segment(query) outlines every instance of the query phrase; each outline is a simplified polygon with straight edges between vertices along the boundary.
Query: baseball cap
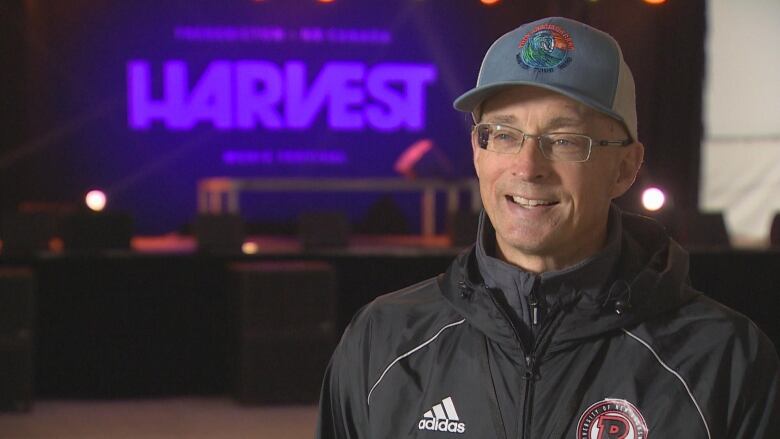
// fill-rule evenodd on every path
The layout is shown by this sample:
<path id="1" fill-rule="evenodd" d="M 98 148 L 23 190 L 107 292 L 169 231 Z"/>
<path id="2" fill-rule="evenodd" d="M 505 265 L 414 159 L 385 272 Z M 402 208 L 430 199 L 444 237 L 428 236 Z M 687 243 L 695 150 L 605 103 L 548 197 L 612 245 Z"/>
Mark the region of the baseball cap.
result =
<path id="1" fill-rule="evenodd" d="M 525 85 L 545 88 L 564 95 L 622 122 L 633 140 L 638 139 L 634 80 L 617 41 L 608 34 L 583 23 L 562 17 L 551 17 L 525 24 L 503 35 L 490 46 L 482 62 L 476 86 L 459 97 L 453 103 L 454 108 L 461 111 L 475 113 L 482 102 L 502 90 L 512 86 Z"/>

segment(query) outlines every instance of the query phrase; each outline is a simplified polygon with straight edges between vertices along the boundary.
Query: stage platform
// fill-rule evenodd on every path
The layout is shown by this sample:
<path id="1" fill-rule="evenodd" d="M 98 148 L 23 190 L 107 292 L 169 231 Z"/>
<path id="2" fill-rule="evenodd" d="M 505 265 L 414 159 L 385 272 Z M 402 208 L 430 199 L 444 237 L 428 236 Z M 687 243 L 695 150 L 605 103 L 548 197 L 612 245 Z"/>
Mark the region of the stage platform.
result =
<path id="1" fill-rule="evenodd" d="M 231 391 L 231 346 L 235 316 L 230 307 L 229 266 L 235 262 L 268 261 L 318 261 L 332 265 L 337 281 L 335 329 L 339 335 L 359 308 L 379 295 L 407 286 L 443 272 L 461 248 L 451 247 L 446 236 L 355 236 L 345 248 L 307 250 L 293 237 L 254 236 L 249 240 L 257 245 L 255 254 L 208 254 L 196 252 L 196 242 L 188 236 L 134 237 L 131 250 L 75 253 L 49 252 L 21 258 L 2 258 L 2 266 L 30 266 L 37 279 L 35 342 L 35 390 L 38 398 L 115 398 L 187 395 L 223 395 Z M 776 343 L 780 345 L 780 323 L 775 316 L 780 303 L 780 251 L 744 251 L 729 249 L 702 249 L 691 251 L 691 281 L 694 286 L 727 305 L 751 317 Z M 290 370 L 290 381 L 295 380 L 295 370 Z M 301 351 L 301 362 L 307 358 Z"/>
<path id="2" fill-rule="evenodd" d="M 389 255 L 404 256 L 427 255 L 456 255 L 462 248 L 453 248 L 447 235 L 432 235 L 428 236 L 412 235 L 354 235 L 350 237 L 347 245 L 343 247 L 311 249 L 305 249 L 298 238 L 287 236 L 262 235 L 248 237 L 245 242 L 252 244 L 253 252 L 243 253 L 247 256 L 296 256 L 304 253 L 308 256 L 318 254 L 323 256 L 334 255 Z M 131 241 L 131 250 L 138 255 L 148 254 L 160 255 L 171 254 L 191 254 L 197 252 L 197 243 L 194 237 L 179 234 L 156 236 L 136 236 Z"/>

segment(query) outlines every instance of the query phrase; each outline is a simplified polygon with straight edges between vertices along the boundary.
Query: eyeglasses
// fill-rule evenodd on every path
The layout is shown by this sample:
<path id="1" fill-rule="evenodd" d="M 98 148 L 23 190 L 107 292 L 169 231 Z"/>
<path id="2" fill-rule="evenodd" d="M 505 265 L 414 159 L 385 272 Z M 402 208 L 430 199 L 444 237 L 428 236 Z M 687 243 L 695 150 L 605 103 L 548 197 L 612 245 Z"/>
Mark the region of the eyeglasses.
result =
<path id="1" fill-rule="evenodd" d="M 516 154 L 520 152 L 527 137 L 538 140 L 538 145 L 544 157 L 552 161 L 583 162 L 589 160 L 593 144 L 600 146 L 617 146 L 626 147 L 634 142 L 630 139 L 612 141 L 606 140 L 595 141 L 590 137 L 582 134 L 566 133 L 550 133 L 539 135 L 528 134 L 507 125 L 491 123 L 479 123 L 474 126 L 472 133 L 472 141 L 476 147 L 503 154 Z"/>

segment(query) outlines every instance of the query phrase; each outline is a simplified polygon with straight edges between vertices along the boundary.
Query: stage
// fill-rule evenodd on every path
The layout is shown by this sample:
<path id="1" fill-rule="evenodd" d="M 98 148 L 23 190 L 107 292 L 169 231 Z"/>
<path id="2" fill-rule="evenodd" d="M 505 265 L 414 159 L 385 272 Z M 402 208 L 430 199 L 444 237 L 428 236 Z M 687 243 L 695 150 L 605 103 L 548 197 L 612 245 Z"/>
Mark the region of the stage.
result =
<path id="1" fill-rule="evenodd" d="M 451 247 L 447 236 L 353 236 L 345 248 L 307 250 L 293 237 L 253 236 L 248 240 L 256 244 L 255 254 L 200 254 L 192 236 L 168 235 L 159 237 L 134 237 L 131 250 L 75 253 L 46 251 L 32 256 L 2 259 L 3 266 L 30 266 L 37 281 L 34 340 L 35 398 L 104 398 L 159 397 L 183 395 L 223 395 L 235 391 L 236 308 L 231 301 L 234 295 L 230 272 L 236 263 L 286 261 L 326 263 L 335 275 L 335 296 L 334 341 L 347 325 L 353 313 L 377 296 L 442 273 L 461 248 Z M 752 318 L 776 343 L 780 342 L 780 327 L 775 316 L 780 300 L 779 251 L 741 251 L 729 249 L 699 249 L 691 252 L 691 281 L 695 287 Z M 303 340 L 297 361 L 305 361 L 308 341 Z M 296 369 L 286 371 L 290 386 L 297 382 Z M 288 322 L 294 330 L 296 321 Z"/>

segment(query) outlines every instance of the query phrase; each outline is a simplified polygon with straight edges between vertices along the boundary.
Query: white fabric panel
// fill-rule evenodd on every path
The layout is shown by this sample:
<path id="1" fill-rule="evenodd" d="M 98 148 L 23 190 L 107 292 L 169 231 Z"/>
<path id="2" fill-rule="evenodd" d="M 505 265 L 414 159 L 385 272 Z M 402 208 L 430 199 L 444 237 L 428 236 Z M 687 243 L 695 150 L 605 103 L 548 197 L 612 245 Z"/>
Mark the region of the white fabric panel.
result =
<path id="1" fill-rule="evenodd" d="M 776 212 L 780 212 L 780 139 L 751 140 L 753 141 L 724 139 L 720 141 L 704 141 L 702 153 L 702 177 L 704 184 L 700 200 L 702 211 L 723 211 L 726 224 L 733 238 L 754 241 L 767 240 L 771 222 Z"/>
<path id="2" fill-rule="evenodd" d="M 761 242 L 767 240 L 773 215 L 780 210 L 780 49 L 780 0 L 709 0 L 707 7 L 708 21 L 706 49 L 707 64 L 704 97 L 704 115 L 705 133 L 702 145 L 700 208 L 706 211 L 723 211 L 726 224 L 733 239 Z"/>
<path id="3" fill-rule="evenodd" d="M 780 0 L 709 0 L 707 7 L 708 17 L 706 43 L 706 77 L 704 99 L 704 121 L 707 135 L 712 137 L 731 136 L 773 136 L 780 133 L 780 49 Z"/>

